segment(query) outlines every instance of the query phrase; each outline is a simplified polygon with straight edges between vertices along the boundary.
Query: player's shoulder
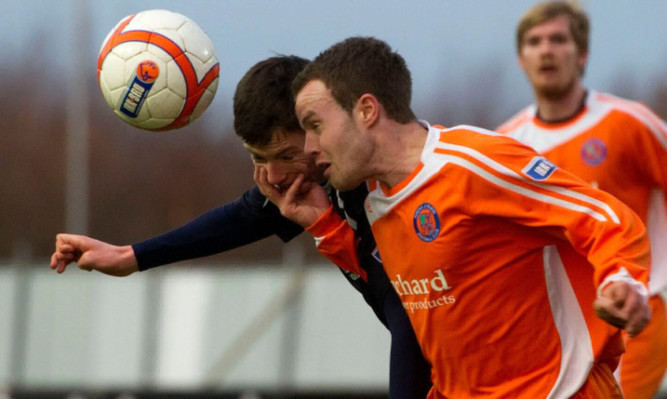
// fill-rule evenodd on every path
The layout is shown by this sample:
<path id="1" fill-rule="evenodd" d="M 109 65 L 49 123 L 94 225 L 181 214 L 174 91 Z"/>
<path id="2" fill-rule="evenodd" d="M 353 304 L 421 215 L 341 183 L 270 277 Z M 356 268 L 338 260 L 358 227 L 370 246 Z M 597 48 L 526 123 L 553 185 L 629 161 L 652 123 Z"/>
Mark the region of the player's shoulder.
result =
<path id="1" fill-rule="evenodd" d="M 589 101 L 590 107 L 596 107 L 604 112 L 616 126 L 620 127 L 624 130 L 634 132 L 648 132 L 667 148 L 667 122 L 646 105 L 638 101 L 630 100 L 607 93 L 597 92 L 593 92 Z"/>
<path id="2" fill-rule="evenodd" d="M 640 106 L 644 107 L 645 105 L 638 101 L 626 98 L 606 92 L 604 92 L 593 90 L 589 90 L 589 99 L 588 104 L 594 103 L 592 104 L 598 103 L 605 104 L 614 108 L 625 109 L 630 108 L 634 106 Z"/>
<path id="3" fill-rule="evenodd" d="M 588 103 L 587 105 L 592 108 L 608 108 L 608 109 L 626 117 L 634 119 L 642 123 L 650 123 L 651 120 L 660 119 L 649 106 L 640 101 L 629 99 L 605 92 L 591 91 Z"/>
<path id="4" fill-rule="evenodd" d="M 479 149 L 491 147 L 504 144 L 514 144 L 516 141 L 499 132 L 480 127 L 469 125 L 460 125 L 445 129 L 440 131 L 439 142 L 441 145 L 466 147 L 474 149 Z"/>
<path id="5" fill-rule="evenodd" d="M 507 135 L 483 128 L 469 125 L 460 125 L 438 131 L 437 142 L 432 147 L 432 155 L 430 161 L 438 164 L 454 158 L 464 160 L 477 160 L 474 162 L 489 163 L 501 162 L 517 158 L 526 157 L 533 158 L 536 154 L 533 149 Z"/>
<path id="6" fill-rule="evenodd" d="M 536 114 L 536 106 L 532 104 L 525 107 L 513 115 L 494 129 L 496 131 L 503 134 L 510 134 L 524 126 L 528 123 L 532 122 Z"/>

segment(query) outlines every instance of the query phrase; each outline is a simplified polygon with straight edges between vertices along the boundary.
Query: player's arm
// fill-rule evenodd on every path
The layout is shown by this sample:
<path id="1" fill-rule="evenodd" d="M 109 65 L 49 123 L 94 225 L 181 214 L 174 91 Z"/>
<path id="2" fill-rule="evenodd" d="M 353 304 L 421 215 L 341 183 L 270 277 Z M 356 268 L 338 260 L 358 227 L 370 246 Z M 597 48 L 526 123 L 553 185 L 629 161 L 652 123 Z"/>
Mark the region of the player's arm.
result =
<path id="1" fill-rule="evenodd" d="M 335 264 L 348 271 L 356 274 L 367 280 L 366 271 L 360 265 L 357 250 L 357 238 L 354 231 L 348 223 L 333 210 L 333 206 L 330 205 L 326 212 L 321 215 L 314 223 L 305 229 L 313 235 L 318 251 L 329 259 Z"/>
<path id="2" fill-rule="evenodd" d="M 106 274 L 122 276 L 141 270 L 185 260 L 207 256 L 245 245 L 275 234 L 284 241 L 288 241 L 303 231 L 300 226 L 282 217 L 278 209 L 272 204 L 254 187 L 237 200 L 205 213 L 187 224 L 171 231 L 129 246 L 116 246 L 84 236 L 59 235 L 56 240 L 56 249 L 51 260 L 51 268 L 62 273 L 71 262 L 77 262 L 80 268 L 87 270 L 96 270 Z"/>
<path id="3" fill-rule="evenodd" d="M 304 231 L 302 227 L 282 217 L 279 210 L 262 195 L 258 188 L 254 187 L 237 200 L 207 212 L 190 222 L 172 231 L 132 245 L 142 271 L 150 268 L 179 261 L 209 256 L 252 243 L 275 234 L 285 243 Z"/>
<path id="4" fill-rule="evenodd" d="M 465 204 L 476 209 L 486 209 L 489 213 L 512 219 L 517 223 L 537 228 L 546 233 L 569 241 L 578 252 L 585 256 L 594 268 L 594 283 L 598 290 L 598 299 L 595 304 L 596 312 L 599 317 L 613 325 L 625 328 L 631 336 L 641 331 L 650 320 L 650 310 L 647 304 L 648 293 L 647 286 L 650 257 L 648 235 L 640 218 L 622 202 L 609 194 L 592 187 L 570 173 L 558 168 L 527 147 L 507 138 L 499 138 L 479 150 L 484 156 L 477 159 L 484 162 L 484 173 L 479 175 L 498 183 L 494 185 L 483 184 L 490 191 L 482 195 L 470 196 Z"/>
<path id="5" fill-rule="evenodd" d="M 631 337 L 642 331 L 650 319 L 650 309 L 648 305 L 648 269 L 650 260 L 648 235 L 640 218 L 623 203 L 607 193 L 592 187 L 565 171 L 557 169 L 543 187 L 563 194 L 561 206 L 554 210 L 552 206 L 545 206 L 546 222 L 545 227 L 550 230 L 552 225 L 556 226 L 577 251 L 586 256 L 595 269 L 595 285 L 598 289 L 598 296 L 594 303 L 596 314 L 605 321 L 617 327 L 624 328 Z M 553 194 L 547 193 L 547 199 Z"/>

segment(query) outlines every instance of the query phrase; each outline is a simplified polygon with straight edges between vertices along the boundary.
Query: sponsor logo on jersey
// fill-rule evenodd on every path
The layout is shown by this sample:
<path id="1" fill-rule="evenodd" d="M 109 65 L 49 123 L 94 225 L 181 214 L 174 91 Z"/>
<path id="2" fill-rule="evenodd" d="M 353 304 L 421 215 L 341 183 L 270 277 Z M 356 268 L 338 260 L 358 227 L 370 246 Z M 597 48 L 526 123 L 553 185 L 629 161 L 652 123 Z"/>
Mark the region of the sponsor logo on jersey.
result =
<path id="1" fill-rule="evenodd" d="M 456 300 L 453 295 L 439 294 L 452 288 L 447 282 L 441 268 L 434 271 L 435 276 L 431 278 L 404 280 L 400 275 L 396 275 L 396 278 L 391 280 L 393 286 L 400 298 L 406 295 L 425 295 L 434 294 L 425 299 L 402 301 L 404 308 L 408 311 L 412 313 L 418 310 L 427 310 L 442 306 L 453 304 Z"/>
<path id="2" fill-rule="evenodd" d="M 434 291 L 441 291 L 448 290 L 452 288 L 447 282 L 444 274 L 440 268 L 434 271 L 435 277 L 409 280 L 403 280 L 399 274 L 396 275 L 396 279 L 391 281 L 396 291 L 399 296 L 423 294 L 428 294 Z"/>
<path id="3" fill-rule="evenodd" d="M 532 159 L 529 163 L 522 171 L 525 174 L 534 180 L 540 181 L 548 178 L 557 168 L 554 164 L 545 158 L 540 156 L 539 156 Z"/>
<path id="4" fill-rule="evenodd" d="M 595 138 L 589 138 L 582 146 L 580 152 L 581 157 L 585 163 L 591 166 L 597 166 L 601 164 L 606 158 L 607 154 L 607 148 L 605 144 L 601 139 Z"/>
<path id="5" fill-rule="evenodd" d="M 437 213 L 434 207 L 428 203 L 423 203 L 416 209 L 413 219 L 413 224 L 418 237 L 425 242 L 433 241 L 438 235 L 440 231 L 440 221 Z"/>

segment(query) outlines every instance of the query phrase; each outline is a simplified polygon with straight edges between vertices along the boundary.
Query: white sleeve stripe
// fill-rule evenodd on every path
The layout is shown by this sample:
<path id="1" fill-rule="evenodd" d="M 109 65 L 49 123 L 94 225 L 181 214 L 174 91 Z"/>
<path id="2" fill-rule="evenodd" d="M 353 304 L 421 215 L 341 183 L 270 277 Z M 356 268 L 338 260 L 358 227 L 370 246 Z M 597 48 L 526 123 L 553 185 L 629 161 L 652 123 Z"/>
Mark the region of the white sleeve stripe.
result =
<path id="1" fill-rule="evenodd" d="M 528 179 L 505 166 L 468 147 L 439 142 L 436 147 L 457 152 L 461 152 L 478 160 L 487 166 L 504 175 L 514 178 L 548 191 L 589 204 L 592 206 L 600 209 L 607 213 L 609 219 L 616 223 L 620 223 L 620 219 L 609 205 L 604 202 L 577 192 L 560 187 L 548 185 Z M 508 185 L 516 186 L 508 182 Z"/>
<path id="2" fill-rule="evenodd" d="M 530 190 L 524 187 L 513 184 L 490 173 L 471 162 L 467 160 L 452 156 L 446 156 L 450 163 L 459 165 L 473 172 L 483 178 L 504 188 L 522 195 L 547 203 L 589 215 L 599 221 L 604 222 L 610 221 L 608 217 L 590 208 L 558 198 Z"/>
<path id="3" fill-rule="evenodd" d="M 559 187 L 548 185 L 528 179 L 503 165 L 468 147 L 441 143 L 437 144 L 441 148 L 464 153 L 476 159 L 500 173 L 539 187 L 547 191 L 549 191 L 571 198 L 575 199 L 601 209 L 608 213 L 610 219 L 616 223 L 620 222 L 618 217 L 608 204 L 596 199 L 574 191 Z"/>
<path id="4" fill-rule="evenodd" d="M 608 204 L 604 202 L 574 191 L 559 187 L 548 186 L 543 183 L 537 182 L 530 182 L 533 184 L 545 190 L 549 191 L 587 203 L 593 206 L 604 210 L 612 221 L 617 224 L 620 224 L 620 219 L 618 216 Z M 529 180 L 523 179 L 527 181 Z"/>

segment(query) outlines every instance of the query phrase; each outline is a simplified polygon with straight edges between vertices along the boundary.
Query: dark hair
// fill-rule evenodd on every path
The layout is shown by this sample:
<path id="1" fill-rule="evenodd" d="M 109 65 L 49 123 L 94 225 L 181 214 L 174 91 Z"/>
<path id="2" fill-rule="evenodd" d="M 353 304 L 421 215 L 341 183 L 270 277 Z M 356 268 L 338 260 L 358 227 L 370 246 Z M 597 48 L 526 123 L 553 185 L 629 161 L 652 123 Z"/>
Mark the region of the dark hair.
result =
<path id="1" fill-rule="evenodd" d="M 236 134 L 241 137 L 244 142 L 251 145 L 265 145 L 269 143 L 275 131 L 282 130 L 289 132 L 302 130 L 296 117 L 294 109 L 294 98 L 291 92 L 291 84 L 295 77 L 310 61 L 296 56 L 289 56 L 279 55 L 260 62 L 249 69 L 237 85 L 233 100 L 234 126 Z"/>
<path id="2" fill-rule="evenodd" d="M 373 37 L 352 37 L 336 44 L 318 55 L 296 78 L 291 89 L 295 95 L 311 80 L 321 80 L 331 91 L 333 97 L 346 112 L 351 112 L 360 96 L 367 93 L 374 95 L 383 106 L 390 118 L 402 123 L 407 123 L 416 119 L 410 105 L 411 100 L 412 82 L 405 60 L 386 43 Z"/>

